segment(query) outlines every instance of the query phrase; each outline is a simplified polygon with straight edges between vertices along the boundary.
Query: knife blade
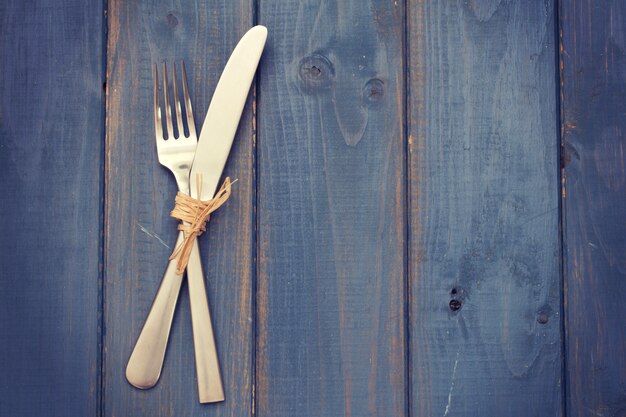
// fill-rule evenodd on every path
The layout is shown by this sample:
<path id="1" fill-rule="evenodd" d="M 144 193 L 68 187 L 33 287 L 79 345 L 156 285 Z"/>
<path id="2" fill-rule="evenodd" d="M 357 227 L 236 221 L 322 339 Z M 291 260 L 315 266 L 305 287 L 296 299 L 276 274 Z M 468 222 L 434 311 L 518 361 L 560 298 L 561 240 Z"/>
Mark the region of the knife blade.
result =
<path id="1" fill-rule="evenodd" d="M 267 29 L 260 25 L 252 28 L 244 35 L 235 49 L 226 65 L 216 88 L 204 121 L 200 135 L 190 175 L 190 188 L 192 197 L 207 200 L 214 196 L 218 183 L 229 153 L 258 63 L 260 59 L 267 37 Z M 196 195 L 198 174 L 201 174 L 202 187 L 201 196 Z"/>
<path id="2" fill-rule="evenodd" d="M 219 80 L 202 127 L 195 154 L 190 175 L 190 196 L 208 201 L 214 195 L 228 156 L 267 36 L 267 29 L 262 26 L 255 26 L 244 35 L 232 53 Z M 219 365 L 204 282 L 204 276 L 197 241 L 194 241 L 187 268 L 187 272 L 190 300 L 199 398 L 201 403 L 224 401 L 224 396 Z M 201 195 L 197 195 L 197 178 L 202 182 Z"/>

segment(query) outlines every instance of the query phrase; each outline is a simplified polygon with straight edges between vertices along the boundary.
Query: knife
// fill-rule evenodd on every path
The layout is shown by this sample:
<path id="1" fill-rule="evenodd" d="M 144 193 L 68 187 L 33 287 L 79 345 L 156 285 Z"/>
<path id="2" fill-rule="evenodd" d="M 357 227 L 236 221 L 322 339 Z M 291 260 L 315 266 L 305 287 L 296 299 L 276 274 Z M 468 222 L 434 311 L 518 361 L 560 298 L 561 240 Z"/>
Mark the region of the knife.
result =
<path id="1" fill-rule="evenodd" d="M 190 175 L 190 185 L 191 197 L 208 200 L 214 196 L 231 147 L 248 94 L 255 73 L 267 38 L 267 29 L 263 26 L 255 26 L 244 35 L 234 50 L 226 65 L 215 90 L 201 130 Z M 216 348 L 214 342 L 212 325 L 207 301 L 201 262 L 197 242 L 194 242 L 187 269 L 195 353 L 196 367 L 200 403 L 222 401 L 224 397 Z M 197 194 L 199 178 L 201 182 L 201 196 Z"/>

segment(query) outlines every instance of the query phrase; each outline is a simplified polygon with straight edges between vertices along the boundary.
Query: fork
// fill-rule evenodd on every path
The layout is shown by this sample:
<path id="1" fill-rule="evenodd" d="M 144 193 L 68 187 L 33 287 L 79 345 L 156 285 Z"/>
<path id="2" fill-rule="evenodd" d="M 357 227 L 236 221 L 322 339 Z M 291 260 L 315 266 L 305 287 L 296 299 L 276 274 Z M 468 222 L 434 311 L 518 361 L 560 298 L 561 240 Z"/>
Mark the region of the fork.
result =
<path id="1" fill-rule="evenodd" d="M 154 95 L 154 119 L 158 159 L 160 163 L 171 171 L 175 178 L 179 191 L 189 195 L 189 174 L 197 146 L 197 137 L 189 94 L 184 61 L 181 65 L 182 71 L 182 86 L 187 129 L 185 134 L 175 64 L 173 70 L 172 91 L 168 91 L 167 72 L 165 62 L 162 67 L 163 75 L 163 103 L 159 106 L 158 77 L 157 64 L 153 65 Z M 175 308 L 183 277 L 176 273 L 177 257 L 169 262 L 151 309 L 129 360 L 126 371 L 127 380 L 133 385 L 142 389 L 150 388 L 156 384 L 161 372 Z M 199 397 L 201 403 L 224 401 L 224 395 L 207 298 L 197 240 L 193 246 L 187 269 L 187 275 L 189 291 Z M 176 248 L 182 243 L 185 234 L 181 231 L 177 237 Z M 164 132 L 162 118 L 164 113 L 166 123 Z M 175 118 L 172 117 L 172 106 L 175 110 Z"/>

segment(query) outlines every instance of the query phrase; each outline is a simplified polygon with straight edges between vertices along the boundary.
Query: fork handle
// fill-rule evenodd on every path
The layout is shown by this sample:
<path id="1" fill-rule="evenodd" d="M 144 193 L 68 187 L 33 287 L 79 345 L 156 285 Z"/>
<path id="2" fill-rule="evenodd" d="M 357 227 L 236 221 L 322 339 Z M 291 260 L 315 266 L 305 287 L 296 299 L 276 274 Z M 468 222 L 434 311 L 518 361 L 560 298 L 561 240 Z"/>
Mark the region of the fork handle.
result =
<path id="1" fill-rule="evenodd" d="M 197 239 L 193 244 L 187 268 L 187 275 L 189 291 L 196 366 L 198 390 L 200 403 L 207 403 L 224 401 L 224 393 L 212 325 L 201 261 Z"/>
<path id="2" fill-rule="evenodd" d="M 158 381 L 162 368 L 173 317 L 183 277 L 176 273 L 177 257 L 169 262 L 161 283 L 145 323 L 135 345 L 126 369 L 126 379 L 134 386 L 141 389 L 152 388 Z M 224 401 L 223 388 L 207 298 L 197 239 L 193 245 L 187 268 L 188 283 L 189 289 L 199 397 L 201 403 Z M 179 247 L 185 236 L 180 231 L 175 247 Z"/>
<path id="3" fill-rule="evenodd" d="M 176 274 L 177 260 L 175 259 L 169 262 L 145 323 L 138 338 L 126 368 L 126 377 L 130 384 L 141 389 L 147 389 L 153 387 L 157 382 L 160 376 L 175 309 L 182 281 L 182 275 Z M 183 232 L 179 232 L 175 248 L 182 243 L 184 236 Z"/>

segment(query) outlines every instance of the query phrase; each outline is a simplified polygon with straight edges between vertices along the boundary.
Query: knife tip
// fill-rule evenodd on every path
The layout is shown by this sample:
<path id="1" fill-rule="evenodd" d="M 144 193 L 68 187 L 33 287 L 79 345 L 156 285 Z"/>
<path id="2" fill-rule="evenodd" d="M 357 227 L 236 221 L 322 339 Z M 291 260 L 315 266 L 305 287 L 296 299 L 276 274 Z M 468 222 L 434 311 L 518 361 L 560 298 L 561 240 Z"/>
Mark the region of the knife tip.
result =
<path id="1" fill-rule="evenodd" d="M 262 25 L 259 25 L 255 26 L 248 31 L 248 33 L 251 33 L 256 34 L 256 35 L 265 39 L 267 36 L 268 31 L 266 27 Z"/>

